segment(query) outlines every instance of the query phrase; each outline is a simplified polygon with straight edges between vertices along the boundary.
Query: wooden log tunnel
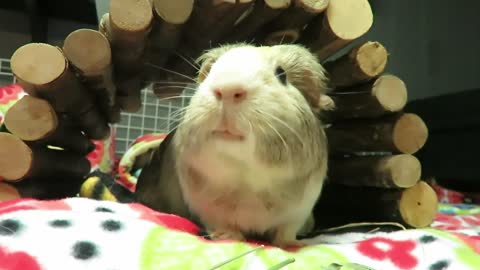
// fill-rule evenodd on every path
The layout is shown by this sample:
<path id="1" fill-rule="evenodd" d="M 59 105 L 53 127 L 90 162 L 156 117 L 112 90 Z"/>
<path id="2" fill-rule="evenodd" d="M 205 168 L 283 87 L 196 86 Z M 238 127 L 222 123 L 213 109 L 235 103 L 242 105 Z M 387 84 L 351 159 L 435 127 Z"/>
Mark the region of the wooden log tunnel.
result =
<path id="1" fill-rule="evenodd" d="M 102 139 L 109 135 L 109 124 L 120 122 L 120 111 L 136 112 L 142 107 L 141 90 L 149 83 L 153 83 L 154 92 L 159 97 L 174 96 L 183 92 L 182 85 L 194 82 L 198 69 L 194 61 L 204 50 L 227 43 L 244 42 L 260 45 L 270 45 L 292 43 L 307 46 L 323 64 L 329 79 L 330 96 L 336 104 L 335 110 L 319 115 L 327 124 L 326 131 L 329 143 L 329 173 L 324 192 L 315 210 L 319 226 L 343 225 L 350 222 L 399 222 L 411 227 L 425 227 L 433 221 L 437 200 L 430 186 L 422 180 L 421 162 L 413 155 L 426 144 L 428 129 L 420 116 L 402 111 L 407 103 L 407 85 L 398 75 L 385 73 L 388 60 L 388 49 L 376 41 L 354 42 L 368 31 L 373 23 L 373 14 L 368 0 L 186 0 L 172 1 L 150 0 L 111 0 L 110 10 L 100 20 L 98 30 L 80 29 L 71 33 L 65 40 L 62 48 L 36 43 L 21 46 L 12 56 L 12 70 L 21 84 L 31 96 L 23 97 L 7 114 L 5 121 L 9 133 L 0 133 L 0 152 L 7 151 L 16 154 L 7 158 L 0 154 L 0 176 L 10 181 L 8 186 L 0 185 L 0 196 L 22 196 L 34 193 L 30 183 L 57 173 L 70 175 L 75 179 L 81 178 L 90 168 L 84 156 L 93 148 L 89 139 Z M 35 195 L 48 198 L 48 188 L 56 197 L 55 189 L 45 184 L 45 189 Z M 342 55 L 334 56 L 348 45 L 352 47 Z M 60 147 L 65 150 L 49 149 L 47 145 Z M 348 194 L 350 200 L 345 200 L 342 194 Z M 11 181 L 18 181 L 13 190 Z"/>

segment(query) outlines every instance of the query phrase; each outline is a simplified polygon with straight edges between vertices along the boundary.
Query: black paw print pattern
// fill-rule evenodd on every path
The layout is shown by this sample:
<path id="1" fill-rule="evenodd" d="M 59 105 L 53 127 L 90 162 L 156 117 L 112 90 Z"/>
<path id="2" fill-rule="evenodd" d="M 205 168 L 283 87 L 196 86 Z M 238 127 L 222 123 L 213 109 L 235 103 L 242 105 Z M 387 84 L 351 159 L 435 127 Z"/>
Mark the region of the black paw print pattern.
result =
<path id="1" fill-rule="evenodd" d="M 85 205 L 83 200 L 71 200 L 69 204 L 72 208 L 58 211 L 53 210 L 17 211 L 0 215 L 0 249 L 18 248 L 33 258 L 36 258 L 43 269 L 76 269 L 80 266 L 86 269 L 130 269 L 134 270 L 139 268 L 140 255 L 135 252 L 142 250 L 143 241 L 150 231 L 155 228 L 157 224 L 137 218 L 138 214 L 134 213 L 124 205 L 116 205 L 108 203 L 88 201 Z"/>

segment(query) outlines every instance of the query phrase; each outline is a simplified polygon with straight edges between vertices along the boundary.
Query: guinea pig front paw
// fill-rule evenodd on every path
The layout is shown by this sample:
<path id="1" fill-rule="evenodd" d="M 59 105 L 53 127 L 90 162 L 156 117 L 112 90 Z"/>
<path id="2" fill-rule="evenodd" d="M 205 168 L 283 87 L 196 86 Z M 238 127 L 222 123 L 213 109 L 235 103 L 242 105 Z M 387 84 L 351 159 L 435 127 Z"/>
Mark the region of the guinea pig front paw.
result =
<path id="1" fill-rule="evenodd" d="M 244 236 L 240 231 L 232 229 L 217 229 L 219 230 L 215 230 L 210 233 L 210 238 L 213 240 L 222 240 L 241 241 L 245 241 L 245 237 Z"/>
<path id="2" fill-rule="evenodd" d="M 273 245 L 282 249 L 296 249 L 305 247 L 309 244 L 299 241 L 301 240 L 291 240 L 281 239 L 277 239 L 272 242 Z"/>

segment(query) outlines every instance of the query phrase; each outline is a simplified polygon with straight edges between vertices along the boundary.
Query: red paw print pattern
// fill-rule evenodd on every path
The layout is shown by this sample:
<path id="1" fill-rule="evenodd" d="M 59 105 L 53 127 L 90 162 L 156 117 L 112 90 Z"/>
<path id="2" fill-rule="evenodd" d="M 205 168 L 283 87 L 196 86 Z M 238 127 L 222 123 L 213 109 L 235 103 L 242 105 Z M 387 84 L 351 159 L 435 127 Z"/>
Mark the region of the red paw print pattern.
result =
<path id="1" fill-rule="evenodd" d="M 461 217 L 464 222 L 470 227 L 476 227 L 480 226 L 480 214 L 476 214 L 478 215 L 473 215 L 465 216 Z"/>
<path id="2" fill-rule="evenodd" d="M 357 246 L 357 250 L 362 254 L 374 260 L 383 261 L 388 260 L 392 262 L 395 266 L 401 269 L 412 269 L 417 266 L 418 262 L 417 258 L 410 253 L 415 249 L 416 245 L 415 241 L 411 240 L 394 240 L 386 238 L 379 237 L 375 237 L 359 243 Z"/>
<path id="3" fill-rule="evenodd" d="M 19 98 L 19 95 L 24 93 L 23 89 L 18 85 L 16 84 L 12 84 L 6 86 L 0 87 L 0 104 L 7 104 L 10 102 Z"/>
<path id="4" fill-rule="evenodd" d="M 437 223 L 435 226 L 435 228 L 443 230 L 448 230 L 453 231 L 458 230 L 463 228 L 463 224 L 461 220 L 455 216 L 447 214 L 439 213 L 438 212 L 435 219 Z"/>
<path id="5" fill-rule="evenodd" d="M 14 270 L 18 269 L 27 270 L 40 270 L 41 268 L 35 258 L 24 252 L 10 252 L 4 248 L 0 246 L 0 269 L 5 270 Z"/>

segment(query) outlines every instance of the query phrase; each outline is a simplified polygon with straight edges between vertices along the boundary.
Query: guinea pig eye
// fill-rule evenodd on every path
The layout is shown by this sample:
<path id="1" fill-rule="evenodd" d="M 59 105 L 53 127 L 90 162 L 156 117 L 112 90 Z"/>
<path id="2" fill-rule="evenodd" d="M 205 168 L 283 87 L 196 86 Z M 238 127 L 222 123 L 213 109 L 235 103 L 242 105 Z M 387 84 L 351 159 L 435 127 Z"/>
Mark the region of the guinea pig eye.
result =
<path id="1" fill-rule="evenodd" d="M 287 81 L 287 75 L 285 71 L 282 67 L 278 66 L 275 71 L 275 75 L 279 80 L 281 83 L 285 85 Z"/>

